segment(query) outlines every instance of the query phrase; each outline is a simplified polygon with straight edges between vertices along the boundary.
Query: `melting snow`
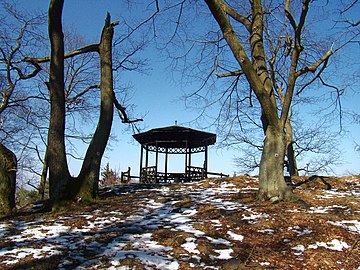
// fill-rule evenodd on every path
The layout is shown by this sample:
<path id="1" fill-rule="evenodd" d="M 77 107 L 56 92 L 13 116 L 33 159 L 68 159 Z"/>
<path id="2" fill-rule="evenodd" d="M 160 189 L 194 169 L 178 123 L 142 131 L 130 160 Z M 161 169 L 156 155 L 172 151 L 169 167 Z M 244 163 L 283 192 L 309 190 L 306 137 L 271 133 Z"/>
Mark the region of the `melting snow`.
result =
<path id="1" fill-rule="evenodd" d="M 290 248 L 293 250 L 298 251 L 293 254 L 297 255 L 301 255 L 305 250 L 305 249 L 304 245 L 297 245 L 297 246 Z"/>
<path id="2" fill-rule="evenodd" d="M 352 190 L 341 192 L 336 189 L 331 189 L 333 190 L 327 190 L 323 192 L 325 194 L 323 195 L 317 195 L 318 198 L 323 199 L 341 198 L 344 198 L 348 196 L 355 196 L 360 197 L 360 192 L 358 191 L 354 191 Z"/>
<path id="3" fill-rule="evenodd" d="M 184 196 L 194 202 L 193 206 L 179 208 L 177 203 L 182 202 L 177 200 L 170 200 L 164 203 L 150 198 L 142 198 L 138 200 L 139 207 L 129 215 L 119 211 L 104 211 L 98 210 L 48 221 L 39 219 L 28 222 L 22 221 L 6 221 L 0 222 L 0 235 L 13 244 L 0 246 L 0 268 L 4 266 L 11 267 L 27 256 L 37 259 L 59 255 L 65 257 L 57 268 L 69 268 L 76 264 L 78 269 L 104 269 L 103 263 L 107 263 L 106 269 L 129 269 L 121 266 L 121 261 L 127 258 L 132 259 L 143 264 L 145 269 L 153 268 L 175 270 L 180 268 L 181 259 L 175 258 L 175 248 L 163 245 L 156 241 L 153 230 L 165 228 L 174 233 L 186 233 L 186 239 L 179 246 L 183 249 L 181 255 L 184 261 L 188 261 L 191 267 L 198 268 L 219 269 L 208 265 L 202 261 L 200 243 L 205 242 L 212 246 L 209 257 L 216 260 L 228 260 L 233 258 L 234 247 L 247 240 L 243 235 L 234 232 L 240 230 L 235 227 L 226 228 L 221 219 L 197 219 L 198 211 L 196 205 L 209 205 L 222 212 L 240 212 L 240 221 L 251 224 L 255 223 L 262 219 L 273 218 L 268 214 L 255 211 L 248 205 L 238 203 L 228 195 L 239 193 L 240 189 L 233 184 L 224 181 L 219 185 L 210 181 L 211 188 L 203 188 L 200 183 L 193 185 L 187 185 L 173 190 L 166 186 L 151 190 L 166 198 L 175 198 L 179 195 Z M 306 247 L 300 244 L 290 248 L 296 255 L 300 256 L 308 249 L 316 249 L 320 247 L 337 251 L 342 251 L 351 247 L 347 243 L 336 239 L 326 242 L 317 242 Z M 360 220 L 344 220 L 342 221 L 327 221 L 331 224 L 343 227 L 354 232 L 360 233 Z M 324 214 L 335 209 L 347 209 L 345 206 L 334 205 L 325 207 L 313 207 L 308 210 L 293 210 L 293 211 Z M 293 226 L 286 229 L 294 232 L 296 237 L 302 237 L 313 233 L 311 229 L 298 226 Z M 333 198 L 330 196 L 349 196 L 350 193 L 332 190 L 324 193 L 323 198 Z M 203 226 L 213 226 L 215 234 L 208 235 L 202 228 L 199 223 Z M 270 228 L 254 231 L 261 234 L 275 234 L 275 230 Z M 127 193 L 136 192 L 129 187 L 126 192 L 121 192 L 112 187 L 114 193 L 123 195 Z M 81 220 L 80 225 L 74 226 L 69 225 L 76 220 Z M 218 236 L 216 230 L 222 230 L 226 235 Z M 257 262 L 263 266 L 269 266 L 269 262 Z M 97 254 L 89 259 L 88 252 Z M 287 243 L 291 243 L 292 239 L 282 239 Z M 103 239 L 104 234 L 111 239 Z M 252 190 L 257 188 L 248 187 Z"/>
<path id="4" fill-rule="evenodd" d="M 258 230 L 258 232 L 266 234 L 274 234 L 275 231 L 272 229 L 261 229 L 263 230 Z"/>
<path id="5" fill-rule="evenodd" d="M 190 253 L 196 254 L 200 254 L 199 250 L 197 248 L 197 244 L 195 243 L 196 239 L 191 237 L 192 238 L 187 238 L 185 243 L 181 245 L 184 249 Z"/>
<path id="6" fill-rule="evenodd" d="M 234 240 L 239 241 L 243 241 L 244 237 L 245 236 L 241 235 L 231 232 L 233 231 L 228 231 L 227 234 Z"/>
<path id="7" fill-rule="evenodd" d="M 338 251 L 342 251 L 345 247 L 345 249 L 351 247 L 345 242 L 341 241 L 337 239 L 333 239 L 332 241 L 326 243 L 324 242 L 316 242 L 316 244 L 309 245 L 308 248 L 315 249 L 316 249 L 319 247 L 323 247 L 329 249 Z"/>
<path id="8" fill-rule="evenodd" d="M 293 231 L 296 232 L 298 237 L 305 235 L 313 233 L 312 232 L 312 230 L 305 229 L 301 229 L 299 226 L 295 226 L 293 227 L 289 227 L 288 229 Z"/>
<path id="9" fill-rule="evenodd" d="M 268 214 L 264 213 L 259 213 L 253 212 L 253 214 L 249 215 L 243 215 L 243 220 L 248 220 L 251 222 L 249 223 L 253 223 L 257 222 L 255 220 L 263 218 L 269 218 L 270 216 Z"/>
<path id="10" fill-rule="evenodd" d="M 229 248 L 230 249 L 213 250 L 220 255 L 216 256 L 212 256 L 215 258 L 224 260 L 229 259 L 230 259 L 233 257 L 229 254 L 233 253 L 233 249 Z"/>
<path id="11" fill-rule="evenodd" d="M 345 220 L 341 221 L 332 222 L 334 221 L 327 221 L 331 224 L 344 227 L 351 231 L 356 232 L 360 234 L 360 221 L 358 220 Z"/>

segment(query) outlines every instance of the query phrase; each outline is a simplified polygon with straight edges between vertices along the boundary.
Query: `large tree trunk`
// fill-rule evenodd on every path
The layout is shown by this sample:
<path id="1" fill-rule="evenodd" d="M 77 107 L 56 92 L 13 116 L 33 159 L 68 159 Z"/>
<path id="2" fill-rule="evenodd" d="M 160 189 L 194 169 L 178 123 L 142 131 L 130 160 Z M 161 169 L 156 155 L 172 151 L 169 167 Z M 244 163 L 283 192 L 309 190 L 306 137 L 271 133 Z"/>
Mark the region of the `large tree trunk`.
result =
<path id="1" fill-rule="evenodd" d="M 50 97 L 50 122 L 48 134 L 47 159 L 49 168 L 50 199 L 55 207 L 64 200 L 68 199 L 70 194 L 67 189 L 70 180 L 70 176 L 67 164 L 64 135 L 65 131 L 65 109 L 64 86 L 64 47 L 62 27 L 62 16 L 63 0 L 50 0 L 48 19 L 49 36 L 51 45 L 50 72 L 50 76 L 48 86 Z"/>
<path id="2" fill-rule="evenodd" d="M 0 142 L 0 217 L 8 215 L 12 213 L 15 208 L 15 202 L 16 180 L 17 162 L 15 154 L 7 148 L 2 144 Z"/>
<path id="3" fill-rule="evenodd" d="M 291 197 L 292 193 L 290 187 L 288 187 L 284 179 L 284 160 L 286 148 L 286 142 L 285 133 L 279 128 L 274 127 L 269 125 L 266 130 L 266 135 L 264 143 L 260 165 L 259 182 L 259 199 L 263 200 L 265 199 L 269 199 L 273 201 L 285 200 Z"/>
<path id="4" fill-rule="evenodd" d="M 113 119 L 114 103 L 112 59 L 112 48 L 113 28 L 116 23 L 112 24 L 110 22 L 110 15 L 108 14 L 105 22 L 99 47 L 101 70 L 101 83 L 100 81 L 101 99 L 100 114 L 97 127 L 91 142 L 86 153 L 84 161 L 79 175 L 77 179 L 78 191 L 77 196 L 83 200 L 90 201 L 96 197 L 98 188 L 100 170 L 101 160 L 107 144 L 111 129 Z"/>

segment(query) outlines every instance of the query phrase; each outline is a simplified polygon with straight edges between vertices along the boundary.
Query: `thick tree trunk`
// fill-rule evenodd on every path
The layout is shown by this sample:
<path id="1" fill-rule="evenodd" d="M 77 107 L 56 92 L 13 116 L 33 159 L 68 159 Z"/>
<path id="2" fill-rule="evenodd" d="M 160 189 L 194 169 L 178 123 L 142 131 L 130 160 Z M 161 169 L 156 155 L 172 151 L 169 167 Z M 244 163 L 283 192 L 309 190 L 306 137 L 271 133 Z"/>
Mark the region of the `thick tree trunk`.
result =
<path id="1" fill-rule="evenodd" d="M 101 160 L 107 144 L 110 134 L 113 119 L 114 103 L 112 59 L 112 48 L 113 28 L 115 24 L 110 24 L 110 15 L 108 14 L 102 34 L 101 41 L 99 47 L 101 70 L 101 83 L 100 81 L 101 99 L 100 114 L 97 127 L 91 142 L 86 153 L 84 161 L 79 175 L 77 179 L 78 191 L 77 196 L 83 200 L 90 201 L 96 198 L 97 194 L 99 179 Z"/>
<path id="2" fill-rule="evenodd" d="M 4 146 L 4 145 L 0 143 L 0 217 L 8 215 L 12 213 L 15 208 L 15 202 L 16 180 L 17 162 L 15 154 Z"/>
<path id="3" fill-rule="evenodd" d="M 64 86 L 64 47 L 62 27 L 61 21 L 62 17 L 63 0 L 51 0 L 49 7 L 48 24 L 51 47 L 50 70 L 50 76 L 48 86 L 50 97 L 50 122 L 48 134 L 47 161 L 48 161 L 49 171 L 50 199 L 54 205 L 61 203 L 61 201 L 68 199 L 70 194 L 67 189 L 70 179 L 70 175 L 68 169 L 65 148 L 65 141 L 64 137 L 65 129 L 65 109 Z"/>
<path id="4" fill-rule="evenodd" d="M 272 201 L 276 201 L 289 199 L 292 195 L 291 189 L 286 185 L 284 177 L 284 160 L 286 148 L 286 144 L 285 133 L 279 128 L 269 125 L 266 130 L 266 135 L 260 164 L 259 185 L 259 199 L 263 200 L 268 199 Z"/>

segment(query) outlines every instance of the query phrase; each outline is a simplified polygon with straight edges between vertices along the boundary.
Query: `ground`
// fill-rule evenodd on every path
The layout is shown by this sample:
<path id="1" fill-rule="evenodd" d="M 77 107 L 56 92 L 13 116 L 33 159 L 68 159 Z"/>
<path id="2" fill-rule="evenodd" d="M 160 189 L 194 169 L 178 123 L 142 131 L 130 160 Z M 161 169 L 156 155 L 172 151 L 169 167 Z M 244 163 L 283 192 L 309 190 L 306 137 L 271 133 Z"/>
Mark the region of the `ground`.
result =
<path id="1" fill-rule="evenodd" d="M 298 187 L 293 191 L 308 204 L 295 202 L 283 202 L 275 204 L 255 201 L 258 181 L 255 177 L 245 176 L 224 179 L 210 179 L 195 183 L 166 185 L 127 185 L 104 188 L 101 192 L 101 199 L 92 205 L 73 204 L 66 210 L 54 213 L 35 213 L 38 204 L 17 216 L 0 220 L 0 269 L 220 269 L 360 269 L 360 176 L 338 178 L 300 177 L 294 180 Z"/>

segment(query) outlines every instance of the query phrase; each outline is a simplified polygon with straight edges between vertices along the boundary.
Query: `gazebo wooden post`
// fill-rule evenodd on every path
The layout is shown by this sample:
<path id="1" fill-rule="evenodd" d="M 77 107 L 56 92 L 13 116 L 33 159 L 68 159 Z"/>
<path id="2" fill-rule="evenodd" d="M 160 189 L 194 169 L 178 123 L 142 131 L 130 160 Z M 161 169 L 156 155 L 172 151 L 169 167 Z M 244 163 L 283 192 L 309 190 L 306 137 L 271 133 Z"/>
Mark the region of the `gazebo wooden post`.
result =
<path id="1" fill-rule="evenodd" d="M 204 169 L 204 177 L 207 178 L 207 174 L 208 162 L 208 146 L 205 146 L 205 154 Z"/>
<path id="2" fill-rule="evenodd" d="M 139 178 L 139 182 L 142 182 L 142 172 L 143 156 L 143 149 L 144 147 L 141 143 L 140 152 L 140 163 Z"/>
<path id="3" fill-rule="evenodd" d="M 148 166 L 148 148 L 147 144 L 145 148 L 146 152 L 145 163 L 145 167 L 147 170 Z"/>
<path id="4" fill-rule="evenodd" d="M 165 153 L 165 182 L 167 182 L 168 178 L 167 174 L 168 168 L 168 148 L 166 148 Z"/>
<path id="5" fill-rule="evenodd" d="M 188 164 L 191 168 L 191 148 L 189 148 L 189 164 Z"/>
<path id="6" fill-rule="evenodd" d="M 148 160 L 149 162 L 148 157 L 149 159 L 148 154 L 149 148 L 148 150 L 148 145 L 146 145 L 145 148 L 146 152 L 145 161 L 145 173 L 144 178 L 145 182 L 148 182 L 148 176 L 149 178 L 148 173 Z"/>
<path id="7" fill-rule="evenodd" d="M 188 148 L 189 152 L 189 156 L 188 167 L 188 177 L 191 178 L 191 147 Z"/>
<path id="8" fill-rule="evenodd" d="M 157 178 L 158 172 L 158 144 L 156 140 L 156 153 L 155 168 L 155 182 L 158 183 L 158 176 Z"/>
<path id="9" fill-rule="evenodd" d="M 187 165 L 188 167 L 188 161 L 187 157 L 188 158 L 187 154 L 188 150 L 188 141 L 186 140 L 185 155 L 185 172 L 184 177 L 185 175 L 185 180 L 187 180 L 188 174 Z"/>

